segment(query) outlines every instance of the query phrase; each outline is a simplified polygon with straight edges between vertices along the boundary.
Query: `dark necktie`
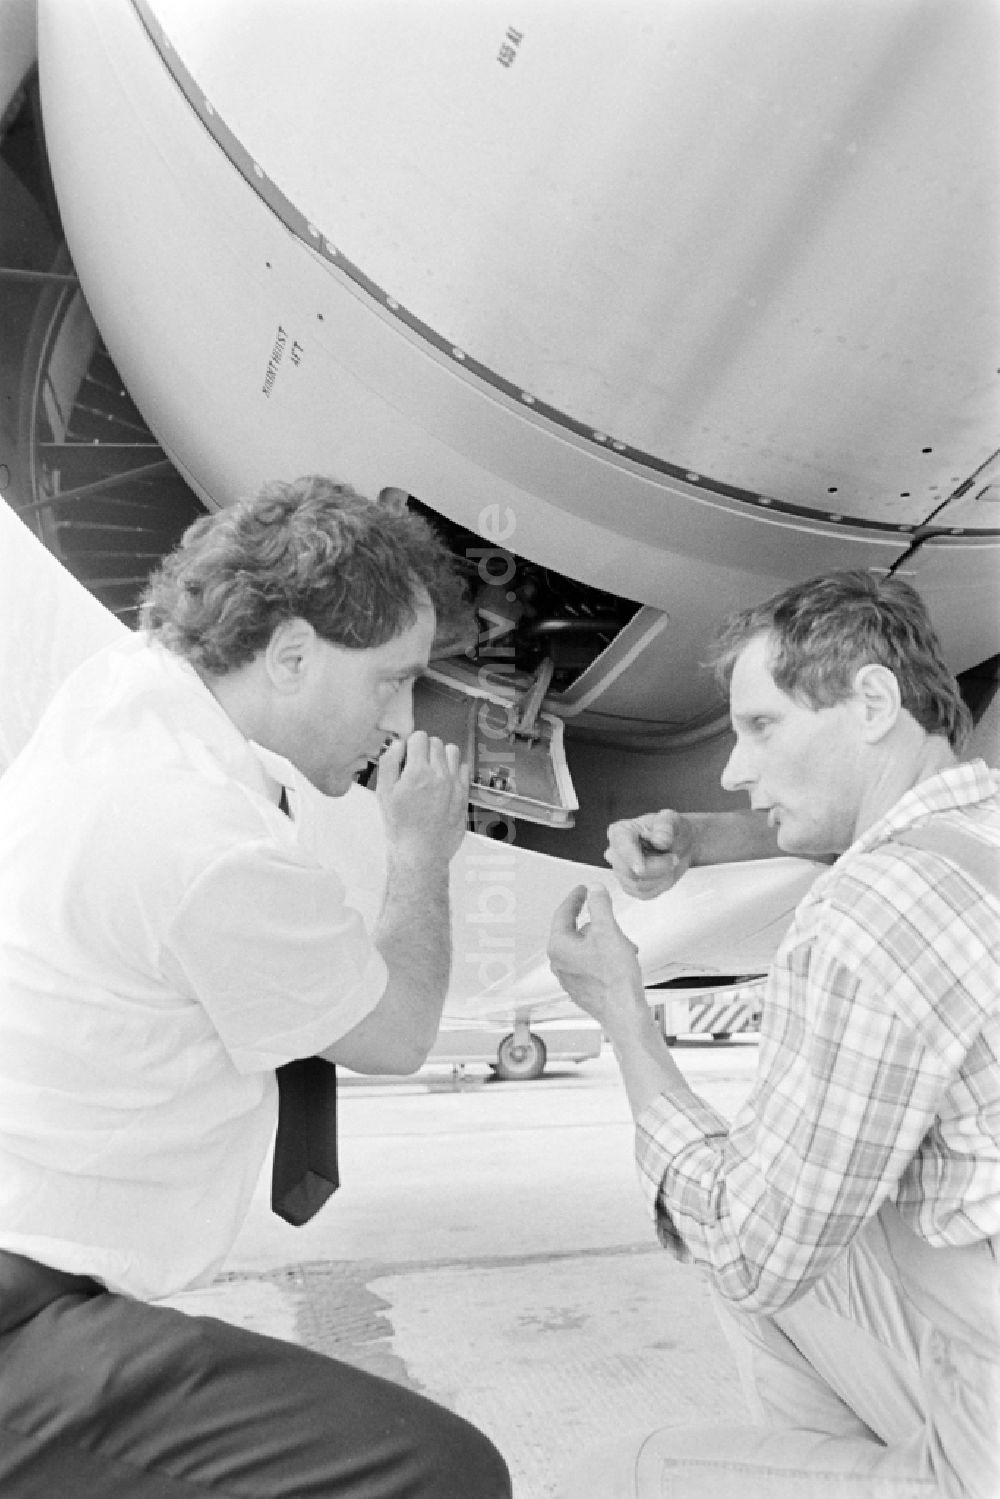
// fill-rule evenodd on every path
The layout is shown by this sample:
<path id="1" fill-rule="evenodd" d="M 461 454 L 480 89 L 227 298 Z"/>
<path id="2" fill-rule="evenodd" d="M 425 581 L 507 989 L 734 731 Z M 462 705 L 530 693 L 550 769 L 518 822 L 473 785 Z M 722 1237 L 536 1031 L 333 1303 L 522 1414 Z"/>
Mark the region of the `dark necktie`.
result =
<path id="1" fill-rule="evenodd" d="M 276 1070 L 279 1093 L 279 1112 L 272 1171 L 271 1206 L 275 1213 L 294 1226 L 301 1226 L 313 1216 L 338 1187 L 336 1068 L 319 1057 L 294 1059 Z M 280 809 L 290 815 L 286 793 L 282 787 Z"/>

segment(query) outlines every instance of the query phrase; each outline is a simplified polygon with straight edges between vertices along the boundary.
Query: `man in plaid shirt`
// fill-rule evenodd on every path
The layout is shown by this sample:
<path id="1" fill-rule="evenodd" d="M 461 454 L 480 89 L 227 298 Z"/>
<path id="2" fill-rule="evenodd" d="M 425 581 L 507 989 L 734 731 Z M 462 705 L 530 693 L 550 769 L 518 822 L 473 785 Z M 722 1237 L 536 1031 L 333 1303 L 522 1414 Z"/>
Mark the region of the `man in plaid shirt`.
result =
<path id="1" fill-rule="evenodd" d="M 617 928 L 606 891 L 577 889 L 555 915 L 549 956 L 568 993 L 602 1024 L 613 1043 L 634 1116 L 639 1175 L 665 1249 L 707 1269 L 743 1376 L 754 1426 L 655 1432 L 580 1470 L 565 1491 L 568 1499 L 659 1499 L 663 1496 L 761 1499 L 861 1496 L 998 1499 L 1000 1487 L 1000 778 L 981 761 L 959 762 L 969 718 L 918 594 L 902 581 L 852 571 L 801 584 L 732 619 L 718 640 L 713 661 L 729 693 L 735 742 L 722 785 L 749 792 L 750 813 L 682 815 L 662 812 L 611 826 L 609 858 L 628 892 L 647 897 L 669 887 L 690 865 L 784 853 L 834 861 L 803 899 L 775 958 L 764 1002 L 757 1077 L 750 1098 L 730 1125 L 688 1087 L 649 1011 L 633 946 Z"/>

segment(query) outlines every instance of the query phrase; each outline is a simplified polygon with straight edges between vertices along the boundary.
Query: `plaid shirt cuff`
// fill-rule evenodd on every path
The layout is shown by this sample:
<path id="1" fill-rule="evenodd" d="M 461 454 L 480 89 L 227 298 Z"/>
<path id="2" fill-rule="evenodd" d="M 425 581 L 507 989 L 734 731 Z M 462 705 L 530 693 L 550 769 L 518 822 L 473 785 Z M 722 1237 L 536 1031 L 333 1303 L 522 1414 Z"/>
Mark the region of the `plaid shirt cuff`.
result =
<path id="1" fill-rule="evenodd" d="M 691 1210 L 691 1188 L 694 1181 L 714 1177 L 721 1165 L 721 1146 L 728 1134 L 729 1122 L 694 1093 L 686 1091 L 682 1094 L 662 1094 L 642 1112 L 636 1122 L 635 1153 L 640 1185 L 662 1246 L 684 1262 L 693 1257 L 671 1214 L 670 1192 L 672 1187 L 686 1189 L 686 1209 Z M 707 1203 L 709 1192 L 707 1182 L 704 1189 Z"/>

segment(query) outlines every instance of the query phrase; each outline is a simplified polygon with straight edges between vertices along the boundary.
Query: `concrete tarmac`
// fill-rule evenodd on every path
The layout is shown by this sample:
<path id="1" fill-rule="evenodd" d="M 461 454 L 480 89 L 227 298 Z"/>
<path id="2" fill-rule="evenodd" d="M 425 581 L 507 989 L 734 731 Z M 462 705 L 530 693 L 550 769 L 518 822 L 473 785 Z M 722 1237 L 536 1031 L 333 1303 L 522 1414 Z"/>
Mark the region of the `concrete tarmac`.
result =
<path id="1" fill-rule="evenodd" d="M 267 1171 L 225 1273 L 210 1288 L 173 1299 L 173 1304 L 307 1344 L 418 1389 L 463 1414 L 490 1434 L 512 1467 L 516 1499 L 551 1499 L 559 1476 L 585 1449 L 613 1443 L 626 1431 L 748 1418 L 730 1353 L 716 1322 L 703 1274 L 659 1250 L 637 1183 L 629 1112 L 613 1057 L 606 1046 L 598 1058 L 579 1064 L 554 1064 L 535 1082 L 495 1083 L 485 1067 L 430 1067 L 407 1079 L 365 1079 L 343 1072 L 340 1094 L 341 1189 L 313 1222 L 296 1231 L 269 1212 Z M 680 1041 L 674 1054 L 697 1090 L 729 1117 L 747 1095 L 756 1062 L 756 1044 L 747 1037 L 729 1043 Z"/>

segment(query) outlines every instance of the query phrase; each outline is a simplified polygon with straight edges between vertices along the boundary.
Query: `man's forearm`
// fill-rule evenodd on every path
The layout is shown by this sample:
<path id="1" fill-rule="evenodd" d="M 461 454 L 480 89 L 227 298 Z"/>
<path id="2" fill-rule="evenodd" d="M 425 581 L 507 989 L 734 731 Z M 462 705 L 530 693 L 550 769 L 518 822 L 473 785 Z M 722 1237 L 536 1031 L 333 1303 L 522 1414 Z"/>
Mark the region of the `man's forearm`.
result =
<path id="1" fill-rule="evenodd" d="M 690 1095 L 690 1088 L 672 1055 L 660 1028 L 644 996 L 637 993 L 630 1004 L 605 1023 L 605 1029 L 613 1048 L 626 1091 L 633 1118 L 637 1120 L 651 1102 L 662 1095 L 683 1094 Z"/>
<path id="2" fill-rule="evenodd" d="M 390 848 L 386 893 L 382 911 L 373 934 L 374 943 L 385 962 L 388 973 L 387 985 L 374 1011 L 324 1053 L 328 1059 L 362 1072 L 412 1072 L 422 1064 L 437 1035 L 450 976 L 451 940 L 448 865 L 442 861 L 408 863 L 395 859 Z"/>
<path id="3" fill-rule="evenodd" d="M 735 811 L 683 814 L 691 830 L 693 845 L 692 865 L 707 865 L 775 857 L 781 853 L 777 841 L 777 830 L 769 825 L 766 812 L 746 808 Z"/>
<path id="4" fill-rule="evenodd" d="M 451 970 L 451 932 L 448 865 L 397 862 L 390 851 L 386 898 L 373 938 L 389 969 L 389 981 L 385 998 L 398 1007 L 417 1048 L 429 1049 L 437 1033 Z"/>

